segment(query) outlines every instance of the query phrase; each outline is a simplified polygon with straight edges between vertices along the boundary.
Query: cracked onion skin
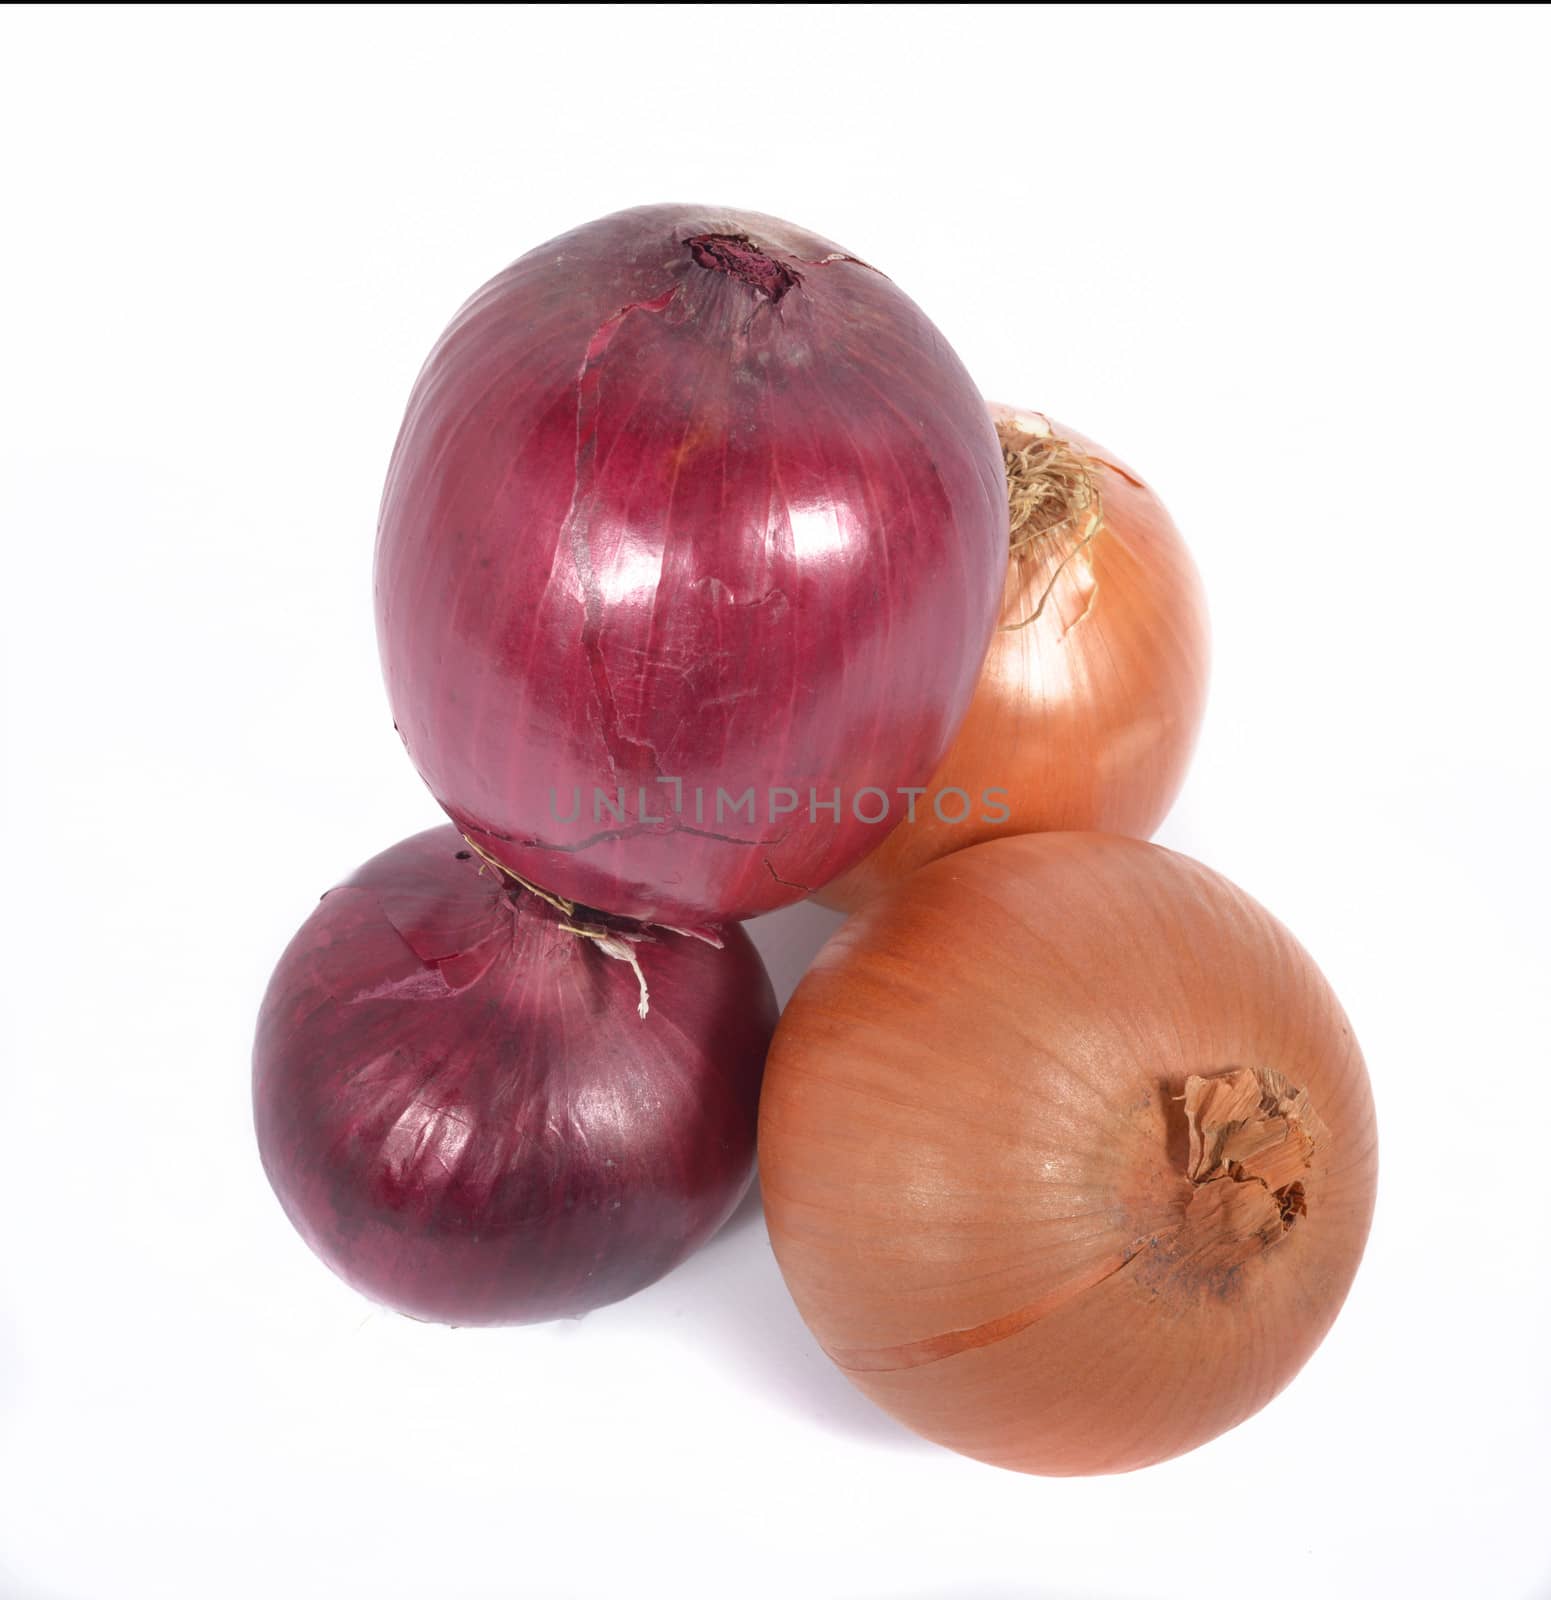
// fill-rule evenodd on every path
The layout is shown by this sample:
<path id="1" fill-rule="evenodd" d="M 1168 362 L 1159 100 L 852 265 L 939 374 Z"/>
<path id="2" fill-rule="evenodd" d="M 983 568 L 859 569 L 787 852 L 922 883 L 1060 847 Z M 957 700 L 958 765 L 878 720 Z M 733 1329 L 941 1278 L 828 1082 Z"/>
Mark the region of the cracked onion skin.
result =
<path id="1" fill-rule="evenodd" d="M 1204 714 L 1209 674 L 1209 626 L 1204 592 L 1189 550 L 1161 501 L 1137 474 L 1103 446 L 1041 414 L 994 403 L 989 409 L 1005 444 L 1051 439 L 1069 447 L 1086 466 L 1097 494 L 1095 523 L 1078 507 L 1068 522 L 1034 539 L 1008 565 L 1001 613 L 967 717 L 917 806 L 915 821 L 902 821 L 868 857 L 820 891 L 821 903 L 848 911 L 927 861 L 990 838 L 1045 831 L 1103 831 L 1147 839 L 1163 821 L 1183 784 Z M 934 795 L 955 788 L 974 798 L 974 808 L 963 822 L 943 822 L 934 808 Z M 980 796 L 990 787 L 1004 790 L 1005 819 L 985 820 Z M 947 797 L 942 810 L 956 817 L 962 804 Z"/>
<path id="2" fill-rule="evenodd" d="M 1000 603 L 1007 538 L 1006 490 L 998 441 L 974 384 L 931 322 L 888 278 L 822 238 L 768 216 L 663 204 L 619 213 L 581 227 L 528 253 L 473 296 L 443 335 L 416 382 L 388 474 L 379 524 L 374 587 L 380 648 L 395 723 L 418 770 L 458 827 L 523 876 L 569 898 L 625 916 L 679 924 L 749 917 L 801 898 L 855 862 L 877 838 L 877 827 L 807 808 L 808 794 L 923 783 L 941 758 L 969 702 Z M 798 790 L 802 809 L 771 820 L 769 789 Z M 730 808 L 753 787 L 758 817 Z"/>
<path id="3" fill-rule="evenodd" d="M 741 928 L 727 928 L 724 949 L 664 931 L 638 948 L 652 997 L 642 1020 L 633 970 L 562 928 L 558 911 L 483 866 L 446 825 L 395 844 L 325 896 L 281 956 L 261 1008 L 254 1054 L 254 1113 L 263 1166 L 288 1216 L 315 1253 L 363 1294 L 414 1318 L 463 1325 L 529 1322 L 584 1313 L 652 1283 L 709 1238 L 733 1210 L 752 1177 L 758 1086 L 777 1005 L 761 960 Z"/>
<path id="4" fill-rule="evenodd" d="M 1096 834 L 1043 834 L 991 842 L 939 859 L 868 903 L 827 944 L 784 1012 L 768 1062 L 760 1119 L 760 1177 L 772 1244 L 800 1312 L 827 1353 L 866 1394 L 918 1433 L 976 1459 L 1026 1472 L 1057 1475 L 1121 1472 L 1164 1460 L 1210 1440 L 1262 1408 L 1300 1369 L 1337 1315 L 1360 1260 L 1375 1200 L 1376 1130 L 1367 1074 L 1346 1016 L 1315 964 L 1288 932 L 1249 896 L 1195 861 L 1142 842 Z"/>

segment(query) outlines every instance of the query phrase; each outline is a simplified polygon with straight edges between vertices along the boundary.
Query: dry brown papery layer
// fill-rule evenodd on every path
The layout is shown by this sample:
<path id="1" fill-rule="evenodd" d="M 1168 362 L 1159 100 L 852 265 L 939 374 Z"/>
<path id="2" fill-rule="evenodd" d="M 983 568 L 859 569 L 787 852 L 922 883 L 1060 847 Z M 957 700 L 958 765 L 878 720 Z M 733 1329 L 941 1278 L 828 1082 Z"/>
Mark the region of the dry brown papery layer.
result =
<path id="1" fill-rule="evenodd" d="M 1190 1144 L 1185 1175 L 1192 1187 L 1179 1223 L 1165 1234 L 1146 1238 L 1094 1265 L 1086 1276 L 1060 1285 L 1039 1299 L 984 1323 L 886 1349 L 830 1350 L 831 1359 L 851 1371 L 887 1371 L 911 1368 L 999 1341 L 1023 1330 L 1134 1262 L 1154 1271 L 1184 1274 L 1198 1283 L 1226 1286 L 1244 1262 L 1274 1245 L 1308 1209 L 1303 1178 L 1326 1131 L 1309 1104 L 1307 1093 L 1272 1068 L 1235 1068 L 1213 1075 L 1188 1077 L 1182 1097 Z"/>

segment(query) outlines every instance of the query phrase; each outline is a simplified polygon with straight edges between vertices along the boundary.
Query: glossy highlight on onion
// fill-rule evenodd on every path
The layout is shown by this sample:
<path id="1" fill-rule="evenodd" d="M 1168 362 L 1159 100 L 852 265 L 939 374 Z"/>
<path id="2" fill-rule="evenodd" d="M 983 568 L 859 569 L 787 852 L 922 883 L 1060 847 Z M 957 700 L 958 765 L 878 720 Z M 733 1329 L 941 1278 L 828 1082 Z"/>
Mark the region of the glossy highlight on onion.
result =
<path id="1" fill-rule="evenodd" d="M 976 387 L 930 321 L 885 275 L 825 239 L 768 216 L 662 204 L 606 216 L 531 251 L 477 292 L 446 330 L 417 381 L 394 453 L 379 518 L 375 587 L 379 641 L 395 723 L 417 768 L 462 832 L 521 875 L 568 898 L 634 918 L 679 924 L 747 917 L 799 899 L 853 864 L 880 836 L 850 805 L 858 790 L 924 783 L 941 758 L 969 702 L 1002 595 L 1008 519 L 1000 446 Z"/>
<path id="2" fill-rule="evenodd" d="M 757 1092 L 777 1004 L 759 956 L 740 927 L 724 929 L 720 948 L 697 936 L 631 927 L 576 910 L 570 916 L 489 866 L 447 825 L 395 844 L 325 895 L 280 959 L 260 1010 L 253 1066 L 255 1120 L 264 1168 L 287 1214 L 314 1252 L 360 1292 L 412 1317 L 461 1325 L 525 1322 L 578 1314 L 629 1295 L 660 1277 L 716 1232 L 752 1178 Z M 651 987 L 646 1017 L 632 966 L 599 947 L 603 929 L 630 940 Z"/>
<path id="3" fill-rule="evenodd" d="M 910 819 L 900 823 L 868 857 L 819 893 L 824 904 L 849 910 L 926 861 L 990 838 L 1044 831 L 1104 831 L 1146 838 L 1162 823 L 1184 780 L 1204 712 L 1209 672 L 1209 633 L 1204 593 L 1189 551 L 1161 501 L 1134 471 L 1101 445 L 1039 414 L 994 404 L 990 409 L 1003 445 L 1012 501 L 1012 547 L 1002 611 L 968 715 Z"/>
<path id="4" fill-rule="evenodd" d="M 1067 1475 L 1133 1470 L 1192 1449 L 1253 1415 L 1297 1373 L 1336 1317 L 1361 1257 L 1375 1198 L 1377 1133 L 1366 1070 L 1346 1016 L 1312 960 L 1273 916 L 1223 878 L 1185 857 L 1128 838 L 1045 833 L 986 843 L 935 861 L 868 903 L 827 945 L 789 1003 L 770 1054 L 761 1111 L 760 1177 L 773 1248 L 806 1323 L 853 1383 L 918 1433 L 980 1460 L 1027 1472 Z"/>

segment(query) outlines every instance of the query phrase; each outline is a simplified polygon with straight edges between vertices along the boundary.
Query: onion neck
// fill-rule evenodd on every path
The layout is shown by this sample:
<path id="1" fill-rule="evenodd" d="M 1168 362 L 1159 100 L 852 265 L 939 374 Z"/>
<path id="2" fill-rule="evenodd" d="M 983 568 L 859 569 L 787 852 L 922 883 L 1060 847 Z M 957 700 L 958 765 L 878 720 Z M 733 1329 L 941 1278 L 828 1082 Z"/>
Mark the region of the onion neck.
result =
<path id="1" fill-rule="evenodd" d="M 763 251 L 759 245 L 744 234 L 705 234 L 686 239 L 684 243 L 696 265 L 709 271 L 726 274 L 774 304 L 802 281 L 799 274 Z"/>
<path id="2" fill-rule="evenodd" d="M 465 833 L 462 837 L 469 851 L 458 853 L 458 859 L 470 859 L 470 853 L 496 873 L 503 892 L 519 917 L 536 902 L 544 907 L 557 928 L 607 957 L 627 963 L 634 973 L 639 991 L 638 1016 L 644 1020 L 649 1014 L 649 990 L 637 947 L 655 943 L 657 933 L 667 933 L 723 948 L 721 937 L 714 927 L 682 928 L 666 924 L 641 922 L 579 905 L 528 880 Z"/>
<path id="3" fill-rule="evenodd" d="M 1327 1135 L 1305 1092 L 1271 1068 L 1237 1068 L 1209 1076 L 1191 1076 L 1185 1083 L 1183 1099 L 1188 1134 L 1188 1153 L 1184 1175 L 1190 1187 L 1183 1226 L 1194 1265 L 1209 1273 L 1230 1270 L 1278 1243 L 1308 1212 L 1308 1185 L 1314 1154 Z"/>

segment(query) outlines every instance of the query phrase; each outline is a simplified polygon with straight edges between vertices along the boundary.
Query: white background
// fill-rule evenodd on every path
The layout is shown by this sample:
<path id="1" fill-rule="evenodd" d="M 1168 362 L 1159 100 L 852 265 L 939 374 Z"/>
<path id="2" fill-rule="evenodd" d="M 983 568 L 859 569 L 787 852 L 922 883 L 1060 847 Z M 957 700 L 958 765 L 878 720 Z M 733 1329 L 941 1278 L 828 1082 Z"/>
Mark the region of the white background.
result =
<path id="1" fill-rule="evenodd" d="M 0 1595 L 5 1600 L 809 1595 L 850 1599 L 1551 1594 L 1551 1299 L 1547 1236 L 1547 893 L 1548 292 L 1546 10 L 985 10 L 9 11 L 0 22 L 0 458 L 5 546 L 7 1067 L 0 1116 Z M 331 1278 L 288 1229 L 255 1160 L 248 1100 L 249 1030 L 271 962 L 323 888 L 383 846 L 438 819 L 392 733 L 377 668 L 368 588 L 376 499 L 403 403 L 424 353 L 465 295 L 514 256 L 576 222 L 637 202 L 686 198 L 788 215 L 884 267 L 936 320 L 990 395 L 1044 409 L 1121 451 L 1156 483 L 1194 547 L 1214 606 L 1215 688 L 1197 766 L 1161 838 L 1228 873 L 1282 915 L 1323 963 L 1365 1041 L 1380 1107 L 1384 1172 L 1371 1248 L 1343 1318 L 1294 1386 L 1254 1421 L 1182 1460 L 1119 1480 L 1024 1480 L 927 1447 L 872 1409 L 825 1363 L 784 1295 L 756 1204 L 668 1281 L 581 1324 L 453 1333 L 376 1312 Z M 785 994 L 833 918 L 799 907 L 759 928 Z"/>

